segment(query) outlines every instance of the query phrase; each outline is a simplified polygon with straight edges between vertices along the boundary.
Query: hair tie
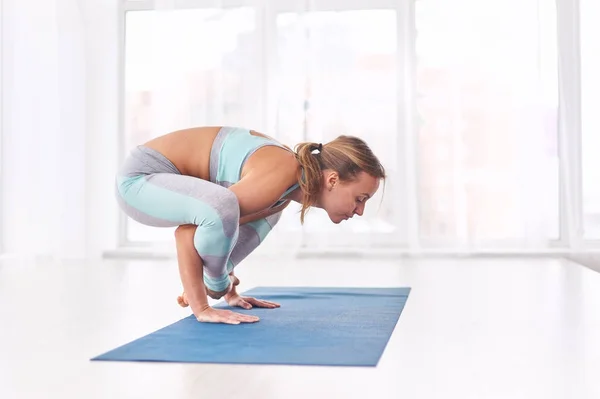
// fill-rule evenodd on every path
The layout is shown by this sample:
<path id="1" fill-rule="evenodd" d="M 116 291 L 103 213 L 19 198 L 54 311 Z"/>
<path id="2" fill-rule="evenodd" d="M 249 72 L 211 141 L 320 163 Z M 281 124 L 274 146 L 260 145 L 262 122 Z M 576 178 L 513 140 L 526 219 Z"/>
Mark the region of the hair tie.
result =
<path id="1" fill-rule="evenodd" d="M 322 152 L 322 143 L 319 143 L 318 146 L 318 151 L 321 152 Z"/>

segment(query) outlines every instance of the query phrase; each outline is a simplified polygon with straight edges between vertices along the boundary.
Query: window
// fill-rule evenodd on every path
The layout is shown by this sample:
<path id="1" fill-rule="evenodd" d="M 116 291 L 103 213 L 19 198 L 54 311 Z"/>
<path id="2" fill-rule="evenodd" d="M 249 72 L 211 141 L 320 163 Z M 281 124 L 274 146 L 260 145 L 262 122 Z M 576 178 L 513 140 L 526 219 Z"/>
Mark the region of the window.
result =
<path id="1" fill-rule="evenodd" d="M 273 11 L 269 20 L 262 19 L 263 10 L 257 7 L 235 7 L 219 9 L 138 10 L 126 12 L 125 76 L 125 150 L 174 129 L 203 125 L 238 125 L 262 131 L 291 146 L 302 141 L 326 142 L 344 133 L 364 137 L 385 165 L 392 181 L 397 169 L 395 153 L 397 132 L 398 92 L 396 10 L 384 9 L 330 10 L 305 12 Z M 305 226 L 307 230 L 331 236 L 330 231 L 370 234 L 374 232 L 388 233 L 394 230 L 392 217 L 393 197 L 382 198 L 383 189 L 370 200 L 363 217 L 349 221 L 342 226 L 334 226 L 321 209 L 311 209 Z M 173 229 L 149 228 L 126 217 L 127 240 L 131 242 L 173 240 Z M 299 232 L 299 204 L 293 204 L 280 220 L 280 229 Z M 390 183 L 386 183 L 386 193 L 390 191 Z"/>
<path id="2" fill-rule="evenodd" d="M 125 150 L 129 151 L 133 147 L 153 138 L 177 129 L 193 126 L 228 124 L 246 126 L 259 126 L 261 122 L 262 63 L 259 29 L 256 24 L 256 10 L 250 6 L 224 9 L 190 9 L 130 11 L 126 13 L 125 72 Z M 126 218 L 127 239 L 133 242 L 173 240 L 173 229 L 155 228 L 145 226 Z"/>
<path id="3" fill-rule="evenodd" d="M 331 232 L 341 233 L 344 241 L 348 238 L 342 234 L 348 232 L 354 235 L 364 233 L 389 233 L 395 230 L 393 215 L 393 198 L 389 193 L 389 181 L 393 181 L 398 168 L 396 161 L 397 141 L 399 127 L 397 120 L 398 109 L 397 32 L 397 10 L 369 10 L 282 12 L 276 16 L 277 36 L 276 60 L 278 66 L 276 76 L 277 130 L 287 134 L 290 142 L 304 141 L 328 142 L 340 135 L 354 135 L 364 138 L 386 168 L 386 172 L 390 175 L 386 187 L 387 195 L 382 198 L 383 186 L 369 202 L 362 217 L 352 219 L 339 225 L 333 225 L 325 212 L 320 209 L 311 209 L 305 223 L 306 232 L 328 234 L 318 238 L 314 244 L 332 245 L 334 241 Z"/>
<path id="4" fill-rule="evenodd" d="M 322 0 L 310 2 L 294 0 L 223 3 L 223 8 L 202 8 L 202 1 L 190 0 L 180 3 L 188 8 L 154 11 L 141 8 L 153 6 L 145 0 L 126 13 L 124 97 L 124 146 L 126 150 L 149 139 L 179 128 L 202 125 L 238 125 L 264 132 L 291 146 L 302 141 L 326 142 L 343 133 L 363 137 L 385 165 L 389 177 L 374 199 L 370 200 L 364 216 L 339 225 L 332 224 L 324 211 L 312 208 L 302 229 L 293 203 L 280 221 L 279 232 L 306 232 L 311 247 L 373 243 L 381 245 L 419 243 L 426 247 L 498 247 L 501 243 L 513 248 L 534 242 L 540 248 L 561 239 L 561 221 L 567 205 L 560 202 L 560 160 L 558 54 L 556 1 L 552 0 L 423 0 L 400 2 L 389 0 Z M 600 238 L 600 169 L 593 149 L 599 148 L 600 118 L 594 107 L 600 100 L 600 80 L 594 77 L 600 61 L 595 24 L 600 8 L 593 0 L 581 0 L 583 218 L 586 238 Z M 172 229 L 150 228 L 126 219 L 128 242 L 171 241 Z"/>
<path id="5" fill-rule="evenodd" d="M 419 224 L 421 238 L 437 242 L 520 241 L 535 234 L 544 239 L 559 239 L 559 177 L 557 117 L 558 95 L 556 28 L 554 0 L 531 1 L 515 0 L 418 0 L 416 4 L 416 102 L 418 118 Z"/>
<path id="6" fill-rule="evenodd" d="M 4 24 L 4 15 L 3 8 L 0 2 L 0 256 L 4 251 L 4 241 L 3 236 L 4 224 L 4 199 L 5 191 L 3 186 L 4 182 L 3 175 L 3 165 L 5 157 L 4 157 L 2 144 L 4 129 L 4 117 L 3 113 L 4 105 L 4 69 L 4 53 L 3 49 L 4 41 L 2 25 Z"/>
<path id="7" fill-rule="evenodd" d="M 600 148 L 600 114 L 597 109 L 600 102 L 600 79 L 597 74 L 600 69 L 600 44 L 597 39 L 600 33 L 598 22 L 600 15 L 600 3 L 593 0 L 580 0 L 581 14 L 580 18 L 581 58 L 582 130 L 582 161 L 583 217 L 584 239 L 600 240 L 600 158 L 597 153 Z"/>

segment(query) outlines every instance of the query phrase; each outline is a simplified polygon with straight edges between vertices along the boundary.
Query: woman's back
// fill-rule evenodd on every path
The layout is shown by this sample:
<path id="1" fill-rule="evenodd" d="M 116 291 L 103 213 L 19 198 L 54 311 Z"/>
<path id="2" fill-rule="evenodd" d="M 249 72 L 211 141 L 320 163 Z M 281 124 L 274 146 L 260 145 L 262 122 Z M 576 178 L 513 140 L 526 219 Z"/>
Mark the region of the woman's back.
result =
<path id="1" fill-rule="evenodd" d="M 210 158 L 211 148 L 215 138 L 221 127 L 197 127 L 175 131 L 153 139 L 143 144 L 145 146 L 157 151 L 171 161 L 182 174 L 196 177 L 205 180 L 209 180 L 210 162 Z"/>
<path id="2" fill-rule="evenodd" d="M 197 127 L 175 131 L 153 139 L 142 145 L 157 151 L 171 161 L 182 174 L 196 177 L 207 181 L 211 179 L 210 172 L 211 151 L 216 138 L 222 128 L 221 126 L 211 126 L 207 127 Z M 256 153 L 252 153 L 244 163 L 240 178 L 253 170 L 271 170 L 278 165 L 281 165 L 281 161 L 292 156 L 291 150 L 282 148 L 280 143 L 268 136 L 251 130 L 249 134 L 271 141 L 273 145 L 260 148 Z"/>

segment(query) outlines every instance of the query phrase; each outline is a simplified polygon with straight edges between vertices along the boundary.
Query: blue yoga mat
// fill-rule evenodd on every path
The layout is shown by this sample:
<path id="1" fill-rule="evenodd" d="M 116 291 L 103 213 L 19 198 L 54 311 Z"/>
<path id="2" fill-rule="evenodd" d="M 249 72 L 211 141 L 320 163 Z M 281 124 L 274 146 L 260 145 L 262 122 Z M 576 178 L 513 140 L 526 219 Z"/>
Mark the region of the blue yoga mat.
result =
<path id="1" fill-rule="evenodd" d="M 198 322 L 192 315 L 92 359 L 108 361 L 140 361 L 196 363 L 267 364 L 294 365 L 351 366 L 376 366 L 396 325 L 409 295 L 410 288 L 257 287 L 242 294 L 280 303 L 281 307 L 274 309 L 251 309 L 231 308 L 223 302 L 214 306 L 259 316 L 261 320 L 256 323 L 233 325 L 205 323 Z"/>

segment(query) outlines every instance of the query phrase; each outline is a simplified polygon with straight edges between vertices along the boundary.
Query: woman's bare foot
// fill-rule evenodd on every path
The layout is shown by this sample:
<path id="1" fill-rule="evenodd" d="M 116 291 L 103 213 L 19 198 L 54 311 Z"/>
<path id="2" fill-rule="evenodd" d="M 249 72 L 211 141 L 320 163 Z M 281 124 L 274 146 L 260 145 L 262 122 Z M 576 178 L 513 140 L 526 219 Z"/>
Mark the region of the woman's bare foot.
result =
<path id="1" fill-rule="evenodd" d="M 217 292 L 209 289 L 210 288 L 205 287 L 206 292 L 209 297 L 216 300 L 220 299 L 225 295 L 230 292 L 233 287 L 231 283 L 225 290 Z"/>
<path id="2" fill-rule="evenodd" d="M 182 307 L 188 307 L 189 305 L 188 301 L 187 300 L 185 292 L 183 292 L 180 297 L 179 295 L 177 299 L 178 304 Z"/>
<path id="3" fill-rule="evenodd" d="M 207 295 L 213 299 L 219 299 L 223 297 L 224 295 L 230 291 L 229 289 L 221 292 L 215 292 L 207 288 L 206 289 Z M 179 296 L 177 297 L 177 301 L 180 306 L 183 307 L 188 307 L 189 305 L 185 292 L 184 292 Z"/>

